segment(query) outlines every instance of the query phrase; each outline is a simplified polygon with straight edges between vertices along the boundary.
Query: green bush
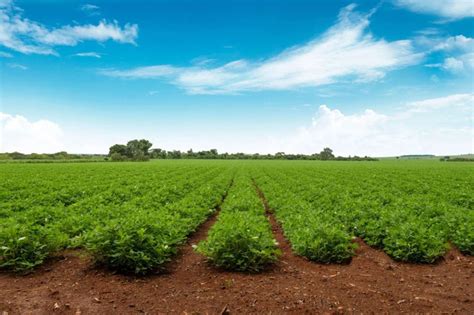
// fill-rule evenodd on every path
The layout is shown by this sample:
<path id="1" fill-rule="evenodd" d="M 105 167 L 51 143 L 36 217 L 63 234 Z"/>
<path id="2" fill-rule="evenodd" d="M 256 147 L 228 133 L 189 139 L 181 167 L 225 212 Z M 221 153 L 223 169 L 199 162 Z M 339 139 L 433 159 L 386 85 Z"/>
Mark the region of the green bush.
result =
<path id="1" fill-rule="evenodd" d="M 145 274 L 156 269 L 168 261 L 172 255 L 176 253 L 176 245 L 182 242 L 185 235 L 182 230 L 186 227 L 175 217 L 163 216 L 138 213 L 117 220 L 113 220 L 104 226 L 100 226 L 88 235 L 85 241 L 86 248 L 92 253 L 94 258 L 97 263 L 106 265 L 109 268 L 124 273 Z"/>
<path id="2" fill-rule="evenodd" d="M 397 260 L 409 262 L 432 263 L 445 254 L 448 248 L 448 245 L 441 232 L 427 227 L 418 219 L 413 217 L 401 224 L 389 228 L 386 238 L 384 240 L 384 251 L 393 258 Z"/>
<path id="3" fill-rule="evenodd" d="M 468 210 L 458 211 L 452 215 L 452 220 L 456 223 L 449 232 L 450 236 L 450 239 L 455 246 L 462 252 L 469 255 L 474 256 L 474 211 Z"/>
<path id="4" fill-rule="evenodd" d="M 44 227 L 36 224 L 18 223 L 11 220 L 3 223 L 0 227 L 0 268 L 20 272 L 29 270 L 42 263 L 50 254 L 63 246 L 66 242 L 66 236 L 57 229 Z"/>
<path id="5" fill-rule="evenodd" d="M 357 244 L 351 242 L 352 237 L 341 225 L 329 221 L 319 220 L 308 215 L 303 221 L 289 219 L 285 227 L 289 233 L 293 251 L 299 255 L 304 256 L 313 261 L 324 263 L 341 263 L 349 261 L 354 254 Z"/>
<path id="6" fill-rule="evenodd" d="M 207 240 L 200 243 L 197 248 L 197 251 L 207 256 L 210 261 L 218 267 L 233 270 L 241 271 L 258 272 L 277 260 L 280 252 L 270 230 L 268 220 L 262 215 L 257 215 L 242 211 L 235 211 L 237 212 L 222 213 L 219 218 L 218 222 L 211 228 Z"/>

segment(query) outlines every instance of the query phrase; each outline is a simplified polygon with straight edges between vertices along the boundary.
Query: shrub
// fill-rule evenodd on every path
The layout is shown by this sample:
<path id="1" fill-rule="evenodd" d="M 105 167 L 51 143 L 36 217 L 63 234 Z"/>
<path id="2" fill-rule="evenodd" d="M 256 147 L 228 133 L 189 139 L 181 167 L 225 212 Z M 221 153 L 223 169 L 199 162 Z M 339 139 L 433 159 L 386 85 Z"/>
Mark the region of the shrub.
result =
<path id="1" fill-rule="evenodd" d="M 441 232 L 434 229 L 430 229 L 426 226 L 418 218 L 411 218 L 403 223 L 389 228 L 386 238 L 384 240 L 384 249 L 386 253 L 396 260 L 411 262 L 432 263 L 440 257 L 444 255 L 448 248 L 448 245 Z"/>
<path id="2" fill-rule="evenodd" d="M 125 273 L 145 274 L 159 267 L 169 260 L 172 255 L 176 253 L 176 244 L 182 242 L 186 234 L 181 230 L 186 227 L 179 223 L 175 217 L 135 213 L 134 214 L 122 219 L 111 221 L 108 225 L 98 227 L 88 235 L 85 241 L 86 248 L 91 251 L 96 262 L 105 265 L 109 268 Z"/>
<path id="3" fill-rule="evenodd" d="M 280 252 L 270 230 L 268 221 L 264 216 L 241 211 L 227 213 L 221 213 L 218 221 L 210 230 L 207 240 L 200 243 L 197 248 L 197 251 L 207 256 L 210 261 L 218 267 L 232 270 L 256 272 L 261 270 L 278 259 Z"/>
<path id="4" fill-rule="evenodd" d="M 66 236 L 53 228 L 49 228 L 36 224 L 18 223 L 11 220 L 0 227 L 0 268 L 10 270 L 17 272 L 26 271 L 32 269 L 36 266 L 41 264 L 50 254 L 63 246 L 66 242 Z"/>
<path id="5" fill-rule="evenodd" d="M 299 255 L 304 256 L 313 261 L 324 263 L 340 263 L 349 261 L 354 254 L 357 244 L 351 242 L 351 235 L 346 232 L 342 226 L 328 222 L 311 220 L 309 216 L 306 225 L 300 221 L 301 227 L 294 230 L 291 234 L 292 249 Z"/>
<path id="6" fill-rule="evenodd" d="M 449 215 L 455 223 L 448 233 L 450 233 L 450 239 L 455 246 L 462 252 L 469 255 L 474 255 L 474 212 L 470 210 L 461 210 L 457 211 L 451 215 Z"/>

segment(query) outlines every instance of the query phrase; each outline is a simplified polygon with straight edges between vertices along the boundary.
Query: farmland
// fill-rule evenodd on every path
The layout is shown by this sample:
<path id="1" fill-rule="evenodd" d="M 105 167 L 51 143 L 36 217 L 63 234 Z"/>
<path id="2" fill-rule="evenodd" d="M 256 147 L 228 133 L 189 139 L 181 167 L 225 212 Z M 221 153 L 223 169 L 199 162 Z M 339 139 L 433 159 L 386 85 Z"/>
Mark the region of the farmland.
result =
<path id="1" fill-rule="evenodd" d="M 126 162 L 116 163 L 0 164 L 0 246 L 1 288 L 7 290 L 9 278 L 27 282 L 49 276 L 45 271 L 67 273 L 69 269 L 57 262 L 65 257 L 89 270 L 86 278 L 98 272 L 109 279 L 131 279 L 138 276 L 149 284 L 156 280 L 166 287 L 181 281 L 172 274 L 194 277 L 198 268 L 206 269 L 197 276 L 224 277 L 224 289 L 232 289 L 235 279 L 270 281 L 289 268 L 295 270 L 302 266 L 306 273 L 323 272 L 337 275 L 359 264 L 365 256 L 385 263 L 380 275 L 389 277 L 396 272 L 411 274 L 413 267 L 419 275 L 439 272 L 452 275 L 441 285 L 459 287 L 469 297 L 473 286 L 460 287 L 471 280 L 474 249 L 474 167 L 469 163 L 444 163 L 437 161 L 325 162 L 309 161 L 163 161 L 141 163 Z M 448 257 L 453 255 L 461 266 L 450 264 Z M 473 307 L 472 296 L 464 302 L 464 307 Z M 391 302 L 402 309 L 405 303 L 400 300 Z M 327 304 L 323 309 L 333 310 L 340 306 Z M 0 300 L 0 306 L 6 307 L 6 300 Z M 184 262 L 188 262 L 186 269 L 180 269 Z M 370 268 L 359 273 L 370 273 Z"/>

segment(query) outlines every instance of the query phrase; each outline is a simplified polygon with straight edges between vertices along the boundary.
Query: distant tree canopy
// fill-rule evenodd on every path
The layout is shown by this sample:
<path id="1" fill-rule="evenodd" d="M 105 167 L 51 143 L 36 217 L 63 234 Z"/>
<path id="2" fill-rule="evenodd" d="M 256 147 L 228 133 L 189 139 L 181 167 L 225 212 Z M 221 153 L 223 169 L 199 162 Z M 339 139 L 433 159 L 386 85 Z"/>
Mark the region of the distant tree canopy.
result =
<path id="1" fill-rule="evenodd" d="M 369 157 L 349 156 L 350 157 L 335 156 L 330 148 L 324 148 L 321 152 L 308 155 L 302 154 L 287 154 L 284 152 L 278 152 L 274 154 L 262 154 L 256 153 L 252 154 L 244 153 L 220 153 L 215 149 L 199 151 L 194 151 L 190 149 L 186 151 L 175 150 L 169 151 L 159 148 L 151 148 L 153 143 L 144 139 L 139 140 L 132 140 L 124 144 L 114 144 L 109 149 L 109 153 L 107 156 L 99 154 L 70 154 L 64 151 L 50 154 L 40 154 L 38 153 L 24 154 L 18 152 L 6 153 L 0 153 L 0 161 L 19 160 L 26 162 L 74 162 L 78 161 L 85 162 L 96 162 L 105 160 L 120 161 L 146 161 L 150 159 L 230 159 L 265 160 L 323 160 L 346 161 L 377 161 L 377 159 Z M 444 156 L 443 160 L 452 161 L 459 161 L 462 159 L 455 159 Z"/>
<path id="2" fill-rule="evenodd" d="M 29 162 L 40 161 L 79 161 L 77 160 L 86 161 L 100 161 L 104 159 L 105 155 L 101 154 L 71 154 L 64 151 L 54 153 L 37 153 L 25 154 L 18 152 L 4 153 L 0 153 L 0 161 L 6 160 L 25 161 Z"/>
<path id="3" fill-rule="evenodd" d="M 177 150 L 169 151 L 159 148 L 150 149 L 150 158 L 155 159 L 250 159 L 257 160 L 255 159 L 270 160 L 344 160 L 367 161 L 375 161 L 378 159 L 367 157 L 360 157 L 356 156 L 350 157 L 336 157 L 330 148 L 325 148 L 319 153 L 309 155 L 301 154 L 287 154 L 283 152 L 278 152 L 275 154 L 262 154 L 256 153 L 252 154 L 242 153 L 218 153 L 217 149 L 212 149 L 205 151 L 194 151 L 191 149 L 184 152 Z"/>
<path id="4" fill-rule="evenodd" d="M 321 160 L 331 160 L 335 158 L 335 157 L 332 150 L 329 148 L 324 148 L 323 151 L 320 152 L 319 156 Z"/>
<path id="5" fill-rule="evenodd" d="M 123 161 L 127 160 L 140 161 L 145 161 L 149 160 L 150 156 L 150 152 L 149 151 L 152 146 L 152 143 L 144 139 L 139 140 L 133 140 L 129 141 L 126 145 L 120 144 L 115 144 L 109 148 L 109 157 L 114 161 Z"/>

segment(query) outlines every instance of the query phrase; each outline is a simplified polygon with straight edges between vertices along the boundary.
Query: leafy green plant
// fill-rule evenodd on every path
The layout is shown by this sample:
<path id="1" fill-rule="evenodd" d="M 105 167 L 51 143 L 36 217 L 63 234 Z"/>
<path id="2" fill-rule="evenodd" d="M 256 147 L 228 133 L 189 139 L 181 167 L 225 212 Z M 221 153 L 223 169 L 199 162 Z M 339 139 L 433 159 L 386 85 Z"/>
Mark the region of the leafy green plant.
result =
<path id="1" fill-rule="evenodd" d="M 448 214 L 448 220 L 454 223 L 447 233 L 449 234 L 450 239 L 455 246 L 462 252 L 469 255 L 474 256 L 474 211 L 470 210 L 462 210 L 464 211 L 459 211 Z"/>
<path id="2" fill-rule="evenodd" d="M 448 244 L 441 234 L 434 230 L 431 230 L 421 222 L 415 218 L 413 218 L 401 224 L 391 227 L 388 231 L 387 236 L 384 240 L 384 248 L 385 252 L 396 260 L 413 262 L 428 263 L 432 263 L 444 255 L 448 248 Z"/>
<path id="3" fill-rule="evenodd" d="M 312 224 L 308 224 L 305 228 L 301 228 L 294 232 L 291 237 L 292 247 L 295 253 L 304 256 L 313 261 L 324 263 L 341 263 L 349 261 L 352 257 L 357 246 L 357 244 L 351 242 L 351 235 L 342 228 L 336 224 L 332 224 L 328 222 L 316 222 Z"/>
<path id="4" fill-rule="evenodd" d="M 198 252 L 205 255 L 214 265 L 227 269 L 242 271 L 258 272 L 277 260 L 280 253 L 270 231 L 268 222 L 264 216 L 254 216 L 243 211 L 241 212 L 222 213 L 218 221 L 210 230 L 207 240 L 199 244 L 197 248 Z"/>
<path id="5" fill-rule="evenodd" d="M 0 268 L 10 270 L 17 272 L 21 272 L 29 270 L 43 263 L 46 258 L 50 256 L 53 252 L 64 246 L 66 240 L 65 235 L 59 232 L 59 230 L 33 224 L 22 223 L 22 225 L 11 220 L 5 223 L 0 228 Z"/>
<path id="6" fill-rule="evenodd" d="M 159 217 L 146 214 L 137 213 L 118 220 L 115 220 L 104 226 L 97 227 L 86 239 L 86 247 L 92 254 L 97 263 L 103 264 L 112 269 L 126 273 L 144 274 L 153 270 L 165 263 L 176 251 L 175 245 L 182 242 L 183 238 L 182 234 L 178 226 L 172 226 L 176 221 L 165 216 Z"/>

